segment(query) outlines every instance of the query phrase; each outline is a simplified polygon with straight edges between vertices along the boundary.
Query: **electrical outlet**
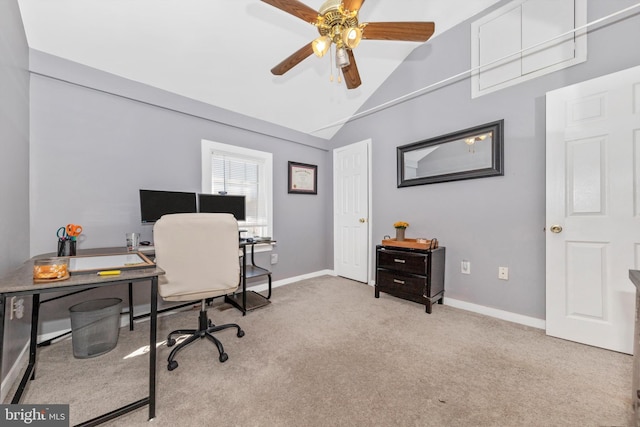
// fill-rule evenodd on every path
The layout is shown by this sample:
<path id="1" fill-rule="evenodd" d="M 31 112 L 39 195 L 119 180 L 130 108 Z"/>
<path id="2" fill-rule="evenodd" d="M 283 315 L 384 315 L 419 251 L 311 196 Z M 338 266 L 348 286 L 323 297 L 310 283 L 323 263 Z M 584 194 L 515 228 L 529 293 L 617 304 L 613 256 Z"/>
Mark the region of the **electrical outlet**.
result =
<path id="1" fill-rule="evenodd" d="M 464 274 L 471 274 L 470 265 L 470 261 L 466 260 L 462 260 L 461 265 L 461 273 Z"/>
<path id="2" fill-rule="evenodd" d="M 508 267 L 499 267 L 498 278 L 502 280 L 508 280 Z"/>
<path id="3" fill-rule="evenodd" d="M 272 266 L 273 264 L 277 264 L 278 260 L 278 254 L 271 254 L 271 262 Z"/>

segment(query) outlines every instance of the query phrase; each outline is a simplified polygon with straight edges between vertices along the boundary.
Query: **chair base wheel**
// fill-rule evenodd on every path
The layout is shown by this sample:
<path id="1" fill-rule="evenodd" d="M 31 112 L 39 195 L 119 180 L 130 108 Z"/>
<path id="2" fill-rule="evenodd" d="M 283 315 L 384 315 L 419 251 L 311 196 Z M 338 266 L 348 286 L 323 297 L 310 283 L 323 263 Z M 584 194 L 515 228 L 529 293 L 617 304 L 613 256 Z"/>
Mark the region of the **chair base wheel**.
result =
<path id="1" fill-rule="evenodd" d="M 167 347 L 173 347 L 167 359 L 167 370 L 172 371 L 178 367 L 178 362 L 174 360 L 180 351 L 195 342 L 205 338 L 210 341 L 216 346 L 219 356 L 219 362 L 223 363 L 227 361 L 229 357 L 225 352 L 223 345 L 213 334 L 217 332 L 231 328 L 236 329 L 236 334 L 238 338 L 244 337 L 245 333 L 238 324 L 224 324 L 215 326 L 211 319 L 208 318 L 204 300 L 199 314 L 198 329 L 178 329 L 168 333 L 166 341 Z"/>

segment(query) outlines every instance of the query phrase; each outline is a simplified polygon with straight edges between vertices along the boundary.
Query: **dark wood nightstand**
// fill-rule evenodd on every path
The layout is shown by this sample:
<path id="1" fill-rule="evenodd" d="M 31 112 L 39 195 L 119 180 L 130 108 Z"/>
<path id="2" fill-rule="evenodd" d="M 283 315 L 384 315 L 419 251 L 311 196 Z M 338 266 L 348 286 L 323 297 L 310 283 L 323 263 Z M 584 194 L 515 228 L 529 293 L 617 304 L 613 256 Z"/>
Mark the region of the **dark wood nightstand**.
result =
<path id="1" fill-rule="evenodd" d="M 417 249 L 377 245 L 376 250 L 376 272 L 375 297 L 379 298 L 381 292 L 425 305 L 427 314 L 432 312 L 432 306 L 435 302 L 443 304 L 444 288 L 445 248 L 441 247 L 434 249 Z"/>

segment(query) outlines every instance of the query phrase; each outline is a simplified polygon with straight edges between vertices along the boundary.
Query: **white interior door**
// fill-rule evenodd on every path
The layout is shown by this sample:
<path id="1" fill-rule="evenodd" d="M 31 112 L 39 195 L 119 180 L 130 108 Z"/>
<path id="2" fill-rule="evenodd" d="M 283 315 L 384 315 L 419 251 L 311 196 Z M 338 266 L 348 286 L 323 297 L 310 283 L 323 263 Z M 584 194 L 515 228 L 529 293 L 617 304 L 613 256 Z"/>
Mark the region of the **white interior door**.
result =
<path id="1" fill-rule="evenodd" d="M 628 279 L 628 270 L 640 268 L 640 67 L 629 69 L 547 93 L 547 138 L 546 309 L 546 329 L 548 335 L 622 352 L 632 353 L 635 298 L 635 288 Z"/>
<path id="2" fill-rule="evenodd" d="M 369 187 L 370 139 L 334 150 L 334 268 L 337 275 L 367 283 L 368 279 L 370 249 L 369 245 L 370 237 L 369 217 L 370 205 Z"/>

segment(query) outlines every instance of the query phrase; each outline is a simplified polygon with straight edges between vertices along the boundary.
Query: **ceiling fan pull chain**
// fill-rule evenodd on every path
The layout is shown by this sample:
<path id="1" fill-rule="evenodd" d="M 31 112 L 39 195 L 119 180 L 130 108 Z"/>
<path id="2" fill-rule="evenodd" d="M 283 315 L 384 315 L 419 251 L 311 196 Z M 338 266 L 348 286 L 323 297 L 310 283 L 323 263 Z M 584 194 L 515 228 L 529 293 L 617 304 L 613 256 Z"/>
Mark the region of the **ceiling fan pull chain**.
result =
<path id="1" fill-rule="evenodd" d="M 329 56 L 330 58 L 330 82 L 332 82 L 334 81 L 333 72 L 333 54 L 331 51 Z M 330 49 L 333 49 L 333 46 L 331 46 Z"/>
<path id="2" fill-rule="evenodd" d="M 330 67 L 331 73 L 330 80 L 332 83 L 334 79 L 333 76 L 333 68 L 334 70 L 333 63 L 333 58 L 336 53 L 335 49 L 338 47 L 334 47 L 332 43 L 331 47 L 332 51 L 330 55 Z M 336 69 L 338 69 L 337 83 L 342 83 L 341 69 L 339 69 L 336 65 Z"/>

